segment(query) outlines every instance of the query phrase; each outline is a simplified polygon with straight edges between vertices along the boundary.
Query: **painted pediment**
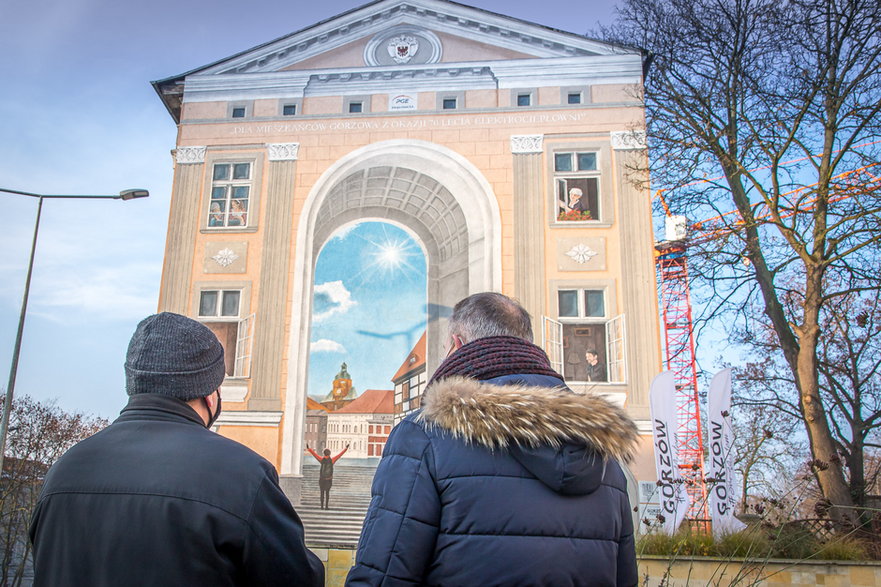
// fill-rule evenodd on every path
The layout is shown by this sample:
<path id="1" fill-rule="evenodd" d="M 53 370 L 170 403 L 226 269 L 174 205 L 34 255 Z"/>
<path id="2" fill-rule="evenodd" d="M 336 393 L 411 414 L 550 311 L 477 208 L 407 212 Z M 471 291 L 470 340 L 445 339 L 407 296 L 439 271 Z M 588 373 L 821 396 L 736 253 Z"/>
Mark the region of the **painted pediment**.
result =
<path id="1" fill-rule="evenodd" d="M 423 82 L 427 90 L 509 88 L 545 85 L 572 86 L 599 83 L 638 83 L 643 68 L 642 52 L 446 0 L 377 0 L 301 30 L 189 72 L 152 83 L 174 119 L 179 122 L 184 93 L 193 101 L 249 99 L 251 95 L 289 97 L 347 92 L 373 93 L 394 80 L 412 80 L 411 89 L 419 91 Z M 439 82 L 446 79 L 450 88 Z"/>
<path id="2" fill-rule="evenodd" d="M 329 69 L 359 68 L 372 66 L 425 65 L 436 63 L 463 63 L 479 61 L 493 61 L 536 58 L 531 54 L 464 37 L 412 26 L 396 26 L 371 37 L 363 37 L 317 55 L 294 63 L 281 70 L 288 71 L 299 71 Z"/>
<path id="3" fill-rule="evenodd" d="M 572 57 L 621 53 L 621 48 L 574 34 L 445 0 L 378 0 L 312 26 L 189 73 L 205 75 L 216 74 L 253 73 L 371 67 L 415 66 L 443 63 Z"/>

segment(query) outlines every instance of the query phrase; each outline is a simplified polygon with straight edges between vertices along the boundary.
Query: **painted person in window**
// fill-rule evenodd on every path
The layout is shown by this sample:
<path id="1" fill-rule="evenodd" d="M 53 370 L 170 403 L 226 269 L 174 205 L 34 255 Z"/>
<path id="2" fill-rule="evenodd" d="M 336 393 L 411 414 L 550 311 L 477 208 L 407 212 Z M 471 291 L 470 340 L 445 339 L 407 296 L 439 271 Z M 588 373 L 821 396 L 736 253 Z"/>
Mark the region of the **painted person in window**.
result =
<path id="1" fill-rule="evenodd" d="M 229 215 L 228 226 L 246 226 L 247 222 L 247 212 L 243 203 L 241 200 L 232 200 Z"/>
<path id="2" fill-rule="evenodd" d="M 222 208 L 220 202 L 212 202 L 210 206 L 209 226 L 214 227 L 223 226 L 224 216 Z"/>
<path id="3" fill-rule="evenodd" d="M 596 350 L 590 349 L 585 352 L 586 370 L 586 381 L 597 382 L 607 382 L 607 375 L 605 366 L 599 359 L 599 355 Z"/>
<path id="4" fill-rule="evenodd" d="M 421 410 L 407 416 L 392 431 L 373 482 L 371 503 L 365 521 L 354 566 L 347 577 L 347 585 L 633 586 L 638 584 L 633 525 L 624 472 L 618 462 L 631 458 L 638 439 L 636 426 L 621 408 L 596 395 L 578 395 L 567 388 L 561 375 L 553 370 L 544 351 L 532 343 L 531 317 L 516 301 L 497 293 L 480 293 L 458 302 L 449 321 L 450 353 L 430 379 Z"/>
<path id="5" fill-rule="evenodd" d="M 129 345 L 125 364 L 128 404 L 109 427 L 69 449 L 48 471 L 30 527 L 36 586 L 89 585 L 191 585 L 236 586 L 325 585 L 322 562 L 304 546 L 303 524 L 280 488 L 275 467 L 253 451 L 210 430 L 221 411 L 220 387 L 225 375 L 223 348 L 207 326 L 183 316 L 165 312 L 145 318 L 137 327 Z"/>
<path id="6" fill-rule="evenodd" d="M 320 463 L 319 477 L 320 503 L 321 509 L 325 509 L 329 510 L 329 495 L 333 480 L 334 465 L 346 452 L 350 446 L 348 443 L 343 450 L 334 457 L 331 457 L 331 452 L 328 448 L 323 451 L 323 456 L 318 456 L 320 455 L 306 444 L 307 451 Z"/>
<path id="7" fill-rule="evenodd" d="M 583 190 L 576 187 L 569 190 L 569 206 L 571 210 L 584 213 L 585 212 L 589 212 L 588 204 L 583 198 Z"/>

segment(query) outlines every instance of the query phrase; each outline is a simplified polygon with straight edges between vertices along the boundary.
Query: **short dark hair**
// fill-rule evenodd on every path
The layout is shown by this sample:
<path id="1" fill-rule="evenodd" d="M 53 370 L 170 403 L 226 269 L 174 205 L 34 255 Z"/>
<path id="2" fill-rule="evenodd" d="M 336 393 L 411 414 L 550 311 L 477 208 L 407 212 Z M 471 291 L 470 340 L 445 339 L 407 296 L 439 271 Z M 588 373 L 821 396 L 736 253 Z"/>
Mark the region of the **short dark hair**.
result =
<path id="1" fill-rule="evenodd" d="M 324 449 L 323 454 L 326 456 L 330 456 L 331 452 L 329 449 Z"/>
<path id="2" fill-rule="evenodd" d="M 449 332 L 460 337 L 466 342 L 471 342 L 478 339 L 496 336 L 512 336 L 532 342 L 533 338 L 531 319 L 528 313 L 516 300 L 499 293 L 484 292 L 469 296 L 456 304 L 449 322 Z"/>

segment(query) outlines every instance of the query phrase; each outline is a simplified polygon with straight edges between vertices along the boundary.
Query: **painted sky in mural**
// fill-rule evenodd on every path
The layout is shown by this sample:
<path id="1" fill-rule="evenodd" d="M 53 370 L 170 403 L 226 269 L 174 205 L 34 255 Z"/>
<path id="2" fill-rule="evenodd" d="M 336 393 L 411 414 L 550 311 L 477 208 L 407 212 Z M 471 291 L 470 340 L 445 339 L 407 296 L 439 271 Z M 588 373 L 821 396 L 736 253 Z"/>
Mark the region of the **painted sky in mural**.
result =
<path id="1" fill-rule="evenodd" d="M 418 243 L 402 228 L 383 222 L 362 222 L 339 229 L 322 249 L 316 265 L 310 355 L 308 393 L 319 401 L 330 392 L 334 376 L 339 370 L 341 362 L 346 361 L 358 395 L 367 389 L 393 389 L 391 379 L 425 328 L 426 312 L 426 263 L 424 254 Z"/>

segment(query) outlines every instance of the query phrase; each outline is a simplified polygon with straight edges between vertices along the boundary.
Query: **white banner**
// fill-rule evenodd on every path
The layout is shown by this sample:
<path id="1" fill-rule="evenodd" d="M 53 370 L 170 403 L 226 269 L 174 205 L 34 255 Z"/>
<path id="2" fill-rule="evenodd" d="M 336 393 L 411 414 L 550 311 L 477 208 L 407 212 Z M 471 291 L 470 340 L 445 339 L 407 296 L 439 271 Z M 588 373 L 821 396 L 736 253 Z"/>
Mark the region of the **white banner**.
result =
<path id="1" fill-rule="evenodd" d="M 708 489 L 710 493 L 710 505 L 713 534 L 718 537 L 739 531 L 747 527 L 734 516 L 737 499 L 733 482 L 732 451 L 731 404 L 731 369 L 724 369 L 716 374 L 711 381 L 708 398 L 709 475 Z"/>
<path id="2" fill-rule="evenodd" d="M 676 428 L 678 424 L 675 382 L 672 371 L 665 371 L 656 376 L 651 384 L 650 395 L 650 406 L 654 441 L 655 457 L 661 514 L 663 515 L 663 528 L 667 534 L 672 535 L 684 519 L 689 508 L 690 502 L 679 468 L 677 451 Z"/>

